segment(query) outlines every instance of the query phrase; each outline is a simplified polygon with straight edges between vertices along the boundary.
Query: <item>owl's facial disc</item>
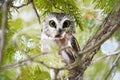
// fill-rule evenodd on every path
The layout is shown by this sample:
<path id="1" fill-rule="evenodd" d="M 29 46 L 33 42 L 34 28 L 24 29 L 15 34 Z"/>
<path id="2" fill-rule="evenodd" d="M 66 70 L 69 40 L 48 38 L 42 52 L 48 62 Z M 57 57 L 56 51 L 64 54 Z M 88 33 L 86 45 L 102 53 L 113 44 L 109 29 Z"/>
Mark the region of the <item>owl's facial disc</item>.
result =
<path id="1" fill-rule="evenodd" d="M 63 33 L 63 30 L 60 28 L 57 29 L 57 34 L 54 36 L 57 38 L 61 38 Z"/>
<path id="2" fill-rule="evenodd" d="M 64 33 L 66 33 L 69 28 L 71 24 L 71 21 L 69 20 L 64 20 L 66 21 L 62 22 L 62 26 L 61 27 L 57 29 L 57 35 L 54 37 L 59 38 L 60 38 L 60 39 L 64 37 Z"/>

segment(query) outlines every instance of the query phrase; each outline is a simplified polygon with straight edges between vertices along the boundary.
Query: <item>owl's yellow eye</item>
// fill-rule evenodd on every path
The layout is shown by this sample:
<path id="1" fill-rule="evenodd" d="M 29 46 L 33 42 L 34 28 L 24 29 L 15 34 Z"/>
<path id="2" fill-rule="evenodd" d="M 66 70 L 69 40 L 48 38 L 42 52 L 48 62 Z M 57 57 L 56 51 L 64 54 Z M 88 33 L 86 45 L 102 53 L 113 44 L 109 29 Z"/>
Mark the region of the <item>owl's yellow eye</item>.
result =
<path id="1" fill-rule="evenodd" d="M 56 24 L 52 19 L 50 22 L 49 20 L 49 25 L 52 27 L 56 28 Z"/>
<path id="2" fill-rule="evenodd" d="M 65 22 L 64 20 L 63 27 L 64 28 L 65 28 L 69 27 L 71 22 L 69 21 L 71 20 L 66 20 Z"/>

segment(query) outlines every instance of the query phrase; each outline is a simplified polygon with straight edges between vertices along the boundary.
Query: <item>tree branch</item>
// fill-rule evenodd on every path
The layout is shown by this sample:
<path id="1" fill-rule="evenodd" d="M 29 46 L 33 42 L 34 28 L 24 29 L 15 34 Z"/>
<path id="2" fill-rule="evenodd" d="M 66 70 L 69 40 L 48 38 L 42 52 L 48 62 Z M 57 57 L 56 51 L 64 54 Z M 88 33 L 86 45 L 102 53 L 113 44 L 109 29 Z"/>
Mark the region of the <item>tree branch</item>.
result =
<path id="1" fill-rule="evenodd" d="M 34 62 L 39 63 L 44 66 L 48 68 L 49 69 L 53 69 L 58 71 L 63 70 L 68 68 L 65 67 L 61 68 L 57 68 L 49 66 L 47 66 L 47 65 L 42 62 L 44 61 L 38 61 L 34 60 L 34 59 L 47 54 L 49 53 L 40 53 L 42 54 L 38 54 L 34 56 L 32 56 L 32 57 L 26 54 L 25 54 L 27 57 L 27 59 L 23 60 L 20 61 L 12 64 L 5 65 L 0 67 L 0 71 L 3 70 L 5 70 L 17 67 L 27 65 L 25 64 L 27 61 L 31 61 Z"/>
<path id="2" fill-rule="evenodd" d="M 107 34 L 104 34 L 98 42 L 92 46 L 87 48 L 88 49 L 82 50 L 84 51 L 79 52 L 80 57 L 82 53 L 83 54 L 84 54 L 94 50 L 104 42 L 114 33 L 112 32 L 116 30 L 117 27 L 118 29 L 117 25 L 114 25 L 110 32 L 107 32 Z"/>
<path id="3" fill-rule="evenodd" d="M 105 80 L 108 80 L 109 77 L 112 72 L 116 66 L 116 65 L 118 62 L 120 58 L 120 54 L 119 54 L 113 63 L 113 64 L 110 70 L 105 78 Z"/>
<path id="4" fill-rule="evenodd" d="M 31 3 L 31 0 L 28 0 L 28 2 L 19 6 L 17 6 L 11 5 L 11 7 L 19 9 L 20 8 L 27 6 Z"/>
<path id="5" fill-rule="evenodd" d="M 31 3 L 34 10 L 38 19 L 40 25 L 41 22 L 40 17 L 35 6 L 33 0 Z"/>
<path id="6" fill-rule="evenodd" d="M 40 56 L 48 54 L 46 53 L 40 53 L 42 54 L 38 54 L 34 56 L 33 56 L 30 58 L 28 58 L 24 60 L 22 60 L 18 62 L 11 64 L 5 65 L 0 67 L 0 70 L 5 70 L 10 69 L 16 67 L 20 67 L 18 66 L 24 65 L 22 64 L 28 61 L 31 61 L 32 58 L 32 60 Z M 30 56 L 29 55 L 29 57 L 30 57 Z"/>
<path id="7" fill-rule="evenodd" d="M 91 65 L 96 63 L 100 61 L 105 59 L 105 58 L 109 57 L 120 54 L 120 50 L 119 50 L 117 51 L 116 51 L 112 53 L 109 53 L 112 55 L 107 55 L 100 57 L 96 59 L 91 62 Z"/>
<path id="8" fill-rule="evenodd" d="M 38 63 L 44 66 L 49 69 L 53 69 L 54 71 L 55 76 L 54 80 L 59 80 L 57 78 L 59 71 L 67 69 L 68 68 L 57 68 L 49 66 L 45 64 L 41 61 L 34 61 L 33 59 L 33 62 Z"/>
<path id="9" fill-rule="evenodd" d="M 9 8 L 10 0 L 6 1 L 5 0 L 2 6 L 2 17 L 1 30 L 1 37 L 0 38 L 1 38 L 0 51 L 0 64 L 2 61 L 2 59 L 5 45 L 5 39 L 6 41 L 5 35 L 5 31 L 7 26 L 8 14 Z"/>
<path id="10" fill-rule="evenodd" d="M 39 25 L 41 22 L 40 17 L 34 4 L 33 0 L 27 0 L 29 1 L 25 4 L 20 5 L 22 6 L 18 6 L 10 5 L 14 8 L 18 8 L 17 9 L 30 5 L 28 4 L 32 4 L 32 6 L 38 19 Z"/>
<path id="11" fill-rule="evenodd" d="M 71 80 L 76 78 L 78 76 L 80 77 L 75 80 L 78 80 L 82 77 L 84 72 L 90 64 L 94 56 L 98 51 L 102 43 L 111 37 L 114 32 L 120 27 L 120 0 L 118 3 L 108 16 L 106 18 L 103 23 L 96 32 L 93 36 L 94 37 L 90 38 L 88 42 L 85 46 L 83 50 L 83 52 L 82 50 L 79 54 L 79 58 L 77 58 L 77 60 L 72 64 L 71 64 L 70 68 L 71 66 L 72 70 L 74 70 L 75 73 L 71 73 L 72 76 L 69 77 L 70 80 L 71 78 Z M 78 68 L 79 68 L 79 70 L 75 70 Z"/>

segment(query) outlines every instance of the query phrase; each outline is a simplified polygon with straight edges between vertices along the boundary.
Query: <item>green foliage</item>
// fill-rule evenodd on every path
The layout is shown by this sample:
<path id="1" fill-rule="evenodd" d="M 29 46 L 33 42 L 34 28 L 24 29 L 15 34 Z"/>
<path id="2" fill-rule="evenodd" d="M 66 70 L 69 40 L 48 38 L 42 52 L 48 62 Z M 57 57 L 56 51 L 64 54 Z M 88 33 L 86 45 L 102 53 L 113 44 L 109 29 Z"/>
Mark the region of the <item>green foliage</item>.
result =
<path id="1" fill-rule="evenodd" d="M 5 70 L 0 72 L 0 80 L 16 80 L 17 77 L 16 74 L 15 70 L 17 69 L 12 69 L 8 70 Z M 14 76 L 14 77 L 13 78 L 13 76 Z"/>
<path id="2" fill-rule="evenodd" d="M 0 7 L 0 27 L 1 29 L 1 25 L 2 17 L 2 12 Z"/>
<path id="3" fill-rule="evenodd" d="M 42 14 L 47 14 L 47 13 L 52 11 L 52 5 L 49 0 L 35 0 L 35 4 L 37 8 L 41 11 L 42 11 Z"/>
<path id="4" fill-rule="evenodd" d="M 50 76 L 48 72 L 44 70 L 40 70 L 42 69 L 39 67 L 42 67 L 37 65 L 35 66 L 31 66 L 29 65 L 25 67 L 21 67 L 20 70 L 21 72 L 17 79 L 18 80 L 49 80 Z"/>
<path id="5" fill-rule="evenodd" d="M 114 33 L 114 37 L 119 41 L 120 41 L 120 34 L 119 36 L 120 32 L 120 28 Z"/>
<path id="6" fill-rule="evenodd" d="M 20 29 L 22 25 L 22 21 L 23 23 L 22 19 L 18 19 L 20 18 L 17 19 L 12 21 L 9 21 L 9 25 L 11 26 L 10 30 L 11 28 L 13 32 L 14 33 Z M 19 24 L 19 25 L 18 26 L 18 24 Z"/>
<path id="7" fill-rule="evenodd" d="M 77 27 L 76 31 L 77 31 L 76 36 L 81 48 L 83 48 L 90 36 L 91 37 L 93 35 L 98 28 L 98 27 L 102 22 L 103 18 L 105 18 L 105 15 L 103 14 L 100 13 L 102 12 L 95 10 L 98 9 L 102 10 L 106 13 L 110 12 L 113 8 L 118 0 L 83 0 L 83 2 L 78 0 L 34 0 L 35 5 L 40 12 L 40 16 L 41 20 L 43 20 L 45 15 L 50 12 L 63 12 L 68 13 L 74 16 L 77 24 L 79 25 L 81 30 Z M 13 8 L 11 10 L 9 13 L 8 18 L 9 18 L 8 22 L 8 26 L 6 32 L 6 42 L 3 59 L 3 64 L 0 65 L 7 64 L 5 65 L 9 64 L 14 63 L 21 60 L 26 59 L 25 53 L 26 54 L 30 56 L 33 56 L 41 53 L 40 50 L 40 43 L 39 45 L 40 37 L 40 33 L 41 25 L 40 27 L 37 23 L 36 14 L 31 20 L 27 21 L 21 18 L 22 16 L 26 14 L 22 14 L 21 13 L 25 13 L 30 14 L 29 11 L 29 10 L 33 10 L 30 4 L 30 6 L 25 7 L 18 10 L 18 12 L 17 17 L 18 18 L 12 18 L 14 17 L 14 13 L 12 16 L 12 12 L 13 14 L 15 10 L 12 10 Z M 0 80 L 4 79 L 7 80 L 50 80 L 50 72 L 45 66 L 31 62 L 27 62 L 25 66 L 20 67 L 8 70 L 2 71 L 0 71 Z M 85 73 L 85 75 L 84 75 L 86 80 L 95 80 L 98 78 L 100 78 L 102 80 L 103 80 L 106 75 L 107 70 L 108 72 L 109 66 L 106 59 L 106 62 L 105 60 L 100 61 L 100 62 L 90 66 Z M 51 44 L 53 49 L 49 54 L 35 58 L 35 60 L 41 61 L 45 63 L 46 65 L 54 67 L 63 67 L 64 65 L 64 63 L 62 61 L 60 56 L 56 55 L 56 50 L 58 50 L 58 47 L 54 46 L 56 45 Z M 119 33 L 120 35 L 119 30 L 113 35 L 118 39 L 120 38 Z M 21 55 L 17 55 L 17 59 L 18 58 L 22 55 L 23 58 L 21 58 L 17 60 L 15 57 L 15 56 L 17 53 L 17 51 L 21 52 L 19 54 Z M 95 59 L 103 55 L 99 54 L 101 53 L 100 51 L 98 55 L 95 56 Z M 1 12 L 2 13 L 0 9 L 0 23 L 2 18 Z M 95 6 L 96 9 L 91 8 L 91 6 Z M 29 14 L 28 16 L 23 16 L 25 17 L 29 19 Z M 19 2 L 23 0 L 15 0 L 16 2 L 19 1 Z M 25 0 L 23 2 L 25 3 L 29 0 Z M 63 74 L 67 76 L 67 72 Z M 83 21 L 84 19 L 84 23 L 83 25 Z M 83 29 L 85 31 L 81 31 Z M 84 26 L 85 27 L 82 27 L 80 26 Z M 18 15 L 19 14 L 20 14 L 22 15 Z M 118 66 L 119 68 L 119 63 Z M 1 22 L 0 24 L 1 26 Z"/>
<path id="8" fill-rule="evenodd" d="M 115 6 L 119 0 L 83 0 L 84 4 L 88 5 L 93 4 L 94 4 L 94 8 L 96 9 L 100 9 L 103 10 L 104 13 L 110 13 Z"/>
<path id="9" fill-rule="evenodd" d="M 10 19 L 8 23 L 8 27 L 7 28 L 8 32 L 6 34 L 6 46 L 4 52 L 3 58 L 3 62 L 1 63 L 6 64 L 12 62 L 13 62 L 13 55 L 14 55 L 16 50 L 15 46 L 12 41 L 13 34 L 14 35 L 17 31 L 17 29 L 18 31 L 21 26 L 22 20 L 18 20 L 18 19 L 14 21 L 13 21 Z M 18 24 L 19 24 L 19 25 L 18 26 Z"/>
<path id="10" fill-rule="evenodd" d="M 8 41 L 4 50 L 3 60 L 2 65 L 5 64 L 7 64 L 13 62 L 13 56 L 15 52 L 15 48 L 13 44 L 12 45 L 10 40 L 9 43 Z"/>
<path id="11" fill-rule="evenodd" d="M 109 67 L 107 61 L 108 63 L 108 59 L 103 60 L 105 59 L 102 60 L 96 63 L 94 63 L 88 67 L 88 68 L 85 72 L 84 77 L 85 75 L 84 79 L 87 80 L 104 80 L 106 76 L 108 71 L 109 71 Z M 98 53 L 99 54 L 95 55 L 93 60 L 95 60 L 100 56 L 104 56 L 100 53 L 102 52 L 98 52 Z"/>
<path id="12" fill-rule="evenodd" d="M 6 42 L 5 46 L 6 46 L 4 50 L 3 60 L 2 64 L 4 64 L 9 63 L 13 61 L 13 55 L 15 51 L 15 48 L 13 44 L 12 43 L 11 39 L 13 35 L 15 32 L 15 30 L 12 30 L 11 25 L 9 25 L 9 23 L 7 28 L 8 32 L 6 34 Z"/>
<path id="13" fill-rule="evenodd" d="M 120 71 L 120 61 L 118 61 L 117 66 L 117 70 Z"/>
<path id="14" fill-rule="evenodd" d="M 113 11 L 111 10 L 115 7 L 116 3 L 120 0 L 93 0 L 93 3 L 97 3 L 96 4 L 95 8 L 99 8 L 103 10 L 105 13 L 109 13 L 111 11 Z"/>
<path id="15" fill-rule="evenodd" d="M 75 0 L 35 0 L 36 7 L 40 10 L 38 11 L 41 11 L 43 15 L 41 16 L 45 15 L 50 12 L 56 12 L 54 11 L 61 12 L 68 13 L 74 16 L 76 22 L 79 26 L 81 30 L 83 30 L 82 26 L 82 22 L 83 22 L 81 17 L 81 13 L 79 7 L 77 5 Z"/>

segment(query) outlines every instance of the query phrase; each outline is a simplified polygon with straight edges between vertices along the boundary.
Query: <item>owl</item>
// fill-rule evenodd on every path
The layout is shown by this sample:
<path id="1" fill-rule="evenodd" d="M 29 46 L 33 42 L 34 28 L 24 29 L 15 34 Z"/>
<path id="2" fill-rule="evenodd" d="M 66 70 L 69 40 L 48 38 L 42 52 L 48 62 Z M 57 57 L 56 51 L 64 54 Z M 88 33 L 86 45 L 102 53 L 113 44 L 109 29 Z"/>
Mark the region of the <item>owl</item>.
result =
<path id="1" fill-rule="evenodd" d="M 52 12 L 48 14 L 47 14 L 45 18 L 45 21 L 42 28 L 41 37 L 41 52 L 50 52 L 48 51 L 52 50 L 53 47 L 49 46 L 54 43 L 55 44 L 59 47 L 59 50 L 57 52 L 62 58 L 66 64 L 70 64 L 74 62 L 76 59 L 78 55 L 78 53 L 80 50 L 79 44 L 78 43 L 75 37 L 75 22 L 74 17 L 69 14 L 63 13 Z"/>

